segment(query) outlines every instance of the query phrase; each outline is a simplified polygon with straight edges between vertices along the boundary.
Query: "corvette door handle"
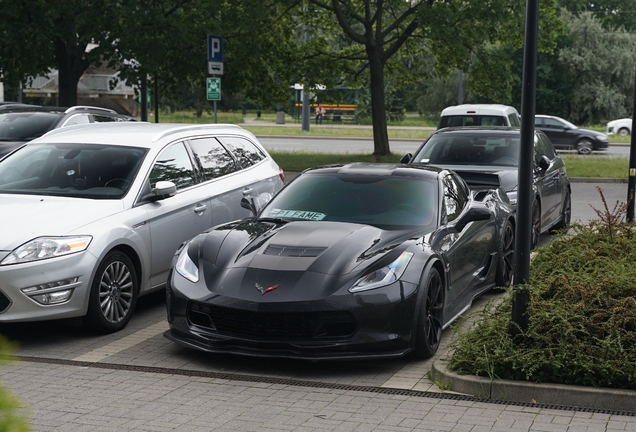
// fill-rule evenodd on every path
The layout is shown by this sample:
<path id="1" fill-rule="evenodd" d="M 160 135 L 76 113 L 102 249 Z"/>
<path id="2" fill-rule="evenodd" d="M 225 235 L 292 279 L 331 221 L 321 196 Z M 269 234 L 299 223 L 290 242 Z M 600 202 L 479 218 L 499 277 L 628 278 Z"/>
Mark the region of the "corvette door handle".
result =
<path id="1" fill-rule="evenodd" d="M 202 214 L 207 208 L 207 205 L 203 204 L 199 204 L 194 208 L 194 212 L 198 214 Z"/>

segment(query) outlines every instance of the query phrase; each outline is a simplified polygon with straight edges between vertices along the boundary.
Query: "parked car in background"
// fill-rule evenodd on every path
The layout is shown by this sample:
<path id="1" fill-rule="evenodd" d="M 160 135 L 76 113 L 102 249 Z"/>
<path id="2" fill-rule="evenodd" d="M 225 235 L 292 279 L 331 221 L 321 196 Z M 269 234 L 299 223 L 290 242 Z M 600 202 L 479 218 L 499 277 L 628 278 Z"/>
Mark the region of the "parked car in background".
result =
<path id="1" fill-rule="evenodd" d="M 433 165 L 448 168 L 460 174 L 471 188 L 489 188 L 501 185 L 515 208 L 517 203 L 518 179 L 518 166 L 520 143 L 520 130 L 516 128 L 451 128 L 437 131 L 426 140 L 414 155 L 409 154 L 402 158 L 402 162 L 420 166 L 425 165 Z M 571 217 L 571 187 L 564 162 L 554 149 L 549 139 L 541 131 L 535 131 L 534 142 L 534 167 L 532 217 L 532 247 L 537 247 L 541 233 L 551 230 L 561 229 L 569 225 Z"/>
<path id="2" fill-rule="evenodd" d="M 244 195 L 266 199 L 283 187 L 283 173 L 252 134 L 235 125 L 179 125 L 138 122 L 111 122 L 57 129 L 19 148 L 0 161 L 0 323 L 85 317 L 84 323 L 100 333 L 122 330 L 132 316 L 138 296 L 164 288 L 173 255 L 183 242 L 216 225 L 248 216 L 250 212 L 239 204 Z"/>
<path id="3" fill-rule="evenodd" d="M 611 121 L 607 123 L 606 128 L 606 133 L 609 135 L 617 135 L 624 136 L 631 135 L 632 123 L 632 118 L 625 118 Z"/>
<path id="4" fill-rule="evenodd" d="M 594 151 L 607 150 L 610 141 L 605 133 L 579 128 L 573 124 L 559 117 L 546 115 L 535 115 L 535 128 L 545 133 L 548 137 L 556 149 L 575 150 L 580 154 L 589 154 Z"/>
<path id="5" fill-rule="evenodd" d="M 79 124 L 135 120 L 132 117 L 120 114 L 110 109 L 85 106 L 76 106 L 68 108 L 35 106 L 15 103 L 7 103 L 0 107 L 0 158 L 7 154 L 24 143 L 41 136 L 47 132 L 54 129 Z"/>
<path id="6" fill-rule="evenodd" d="M 437 129 L 448 127 L 473 126 L 507 126 L 520 127 L 520 119 L 518 111 L 514 107 L 498 104 L 464 104 L 445 108 L 442 112 L 438 124 Z"/>
<path id="7" fill-rule="evenodd" d="M 182 345 L 208 352 L 321 360 L 400 357 L 411 351 L 421 358 L 431 357 L 439 347 L 442 331 L 468 309 L 474 298 L 493 287 L 511 285 L 514 259 L 514 218 L 507 196 L 498 188 L 474 194 L 457 174 L 441 168 L 402 165 L 357 163 L 309 169 L 293 180 L 260 211 L 255 207 L 256 216 L 219 226 L 194 238 L 177 254 L 166 292 L 169 328 L 164 336 Z"/>

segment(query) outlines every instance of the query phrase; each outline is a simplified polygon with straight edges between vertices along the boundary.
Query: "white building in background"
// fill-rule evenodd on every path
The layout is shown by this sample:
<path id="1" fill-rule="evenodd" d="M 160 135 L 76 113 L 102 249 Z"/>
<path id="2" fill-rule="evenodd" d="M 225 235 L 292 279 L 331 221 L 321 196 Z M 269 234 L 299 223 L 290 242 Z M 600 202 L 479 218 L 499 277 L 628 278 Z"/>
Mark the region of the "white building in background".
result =
<path id="1" fill-rule="evenodd" d="M 118 80 L 116 85 L 112 90 L 109 83 L 118 78 L 118 73 L 115 69 L 97 68 L 89 68 L 80 79 L 78 86 L 78 105 L 96 106 L 113 109 L 118 112 L 138 116 L 139 106 L 136 99 L 135 87 L 127 86 L 122 80 Z M 31 83 L 23 86 L 22 91 L 23 98 L 53 99 L 53 102 L 48 105 L 58 105 L 59 83 L 57 70 L 53 70 L 46 76 L 39 76 Z"/>

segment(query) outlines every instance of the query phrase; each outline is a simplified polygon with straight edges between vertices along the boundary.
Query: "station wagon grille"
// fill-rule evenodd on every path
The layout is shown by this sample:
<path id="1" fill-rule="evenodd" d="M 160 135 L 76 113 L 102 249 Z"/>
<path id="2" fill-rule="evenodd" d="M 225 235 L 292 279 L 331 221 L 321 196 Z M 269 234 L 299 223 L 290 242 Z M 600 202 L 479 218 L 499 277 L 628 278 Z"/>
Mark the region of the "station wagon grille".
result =
<path id="1" fill-rule="evenodd" d="M 191 302 L 188 308 L 188 320 L 195 325 L 213 330 L 221 334 L 249 336 L 272 338 L 299 338 L 303 339 L 322 338 L 339 338 L 351 336 L 357 331 L 357 325 L 352 315 L 348 312 L 324 312 L 282 313 L 249 311 L 206 305 L 201 303 Z"/>

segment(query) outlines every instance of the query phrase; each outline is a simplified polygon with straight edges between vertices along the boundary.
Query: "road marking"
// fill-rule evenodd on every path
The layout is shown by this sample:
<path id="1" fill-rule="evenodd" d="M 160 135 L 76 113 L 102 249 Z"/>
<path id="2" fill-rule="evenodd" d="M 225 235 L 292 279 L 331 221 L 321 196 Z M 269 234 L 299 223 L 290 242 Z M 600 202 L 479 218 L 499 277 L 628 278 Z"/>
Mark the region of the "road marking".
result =
<path id="1" fill-rule="evenodd" d="M 132 347 L 168 330 L 169 328 L 167 321 L 163 321 L 150 326 L 109 344 L 91 351 L 73 359 L 75 361 L 94 362 L 98 362 L 122 351 Z"/>

